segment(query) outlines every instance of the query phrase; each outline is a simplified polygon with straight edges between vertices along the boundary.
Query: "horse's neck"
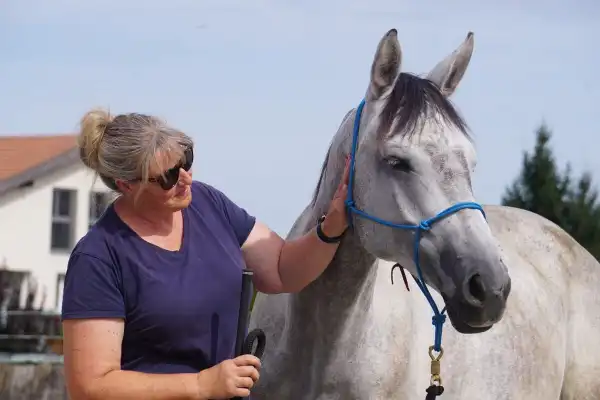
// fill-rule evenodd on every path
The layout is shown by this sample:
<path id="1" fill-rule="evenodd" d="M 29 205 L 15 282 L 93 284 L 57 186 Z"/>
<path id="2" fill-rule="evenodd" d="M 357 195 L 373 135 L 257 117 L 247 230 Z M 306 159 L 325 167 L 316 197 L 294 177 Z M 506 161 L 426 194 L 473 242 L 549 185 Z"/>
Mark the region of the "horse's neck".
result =
<path id="1" fill-rule="evenodd" d="M 311 321 L 322 327 L 324 331 L 331 333 L 342 327 L 349 317 L 358 317 L 369 310 L 377 271 L 375 267 L 377 259 L 365 250 L 350 227 L 339 247 L 334 258 L 322 275 L 299 293 L 291 296 L 291 300 L 293 319 L 300 325 Z M 292 228 L 290 236 L 299 236 L 314 228 L 317 218 L 327 211 L 336 189 L 342 176 L 345 161 L 343 148 L 349 146 L 347 138 L 343 136 L 333 142 L 328 155 L 327 166 L 323 173 L 321 184 L 314 203 L 305 209 Z"/>
<path id="2" fill-rule="evenodd" d="M 290 299 L 291 313 L 290 328 L 302 330 L 306 329 L 317 330 L 324 340 L 326 336 L 333 337 L 339 336 L 342 329 L 351 321 L 362 323 L 366 322 L 365 314 L 370 311 L 377 271 L 377 260 L 363 249 L 355 236 L 349 231 L 347 236 L 343 239 L 334 258 L 322 275 L 300 292 L 292 295 Z"/>

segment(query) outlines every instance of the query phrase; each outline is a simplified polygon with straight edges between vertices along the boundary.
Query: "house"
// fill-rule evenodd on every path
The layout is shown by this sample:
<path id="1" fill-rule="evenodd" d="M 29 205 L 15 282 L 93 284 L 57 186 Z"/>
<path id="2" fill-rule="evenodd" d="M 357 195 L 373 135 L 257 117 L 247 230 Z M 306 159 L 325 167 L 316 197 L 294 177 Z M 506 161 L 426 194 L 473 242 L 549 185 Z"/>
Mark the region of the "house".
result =
<path id="1" fill-rule="evenodd" d="M 61 307 L 63 282 L 70 251 L 77 242 L 102 213 L 113 197 L 108 188 L 80 161 L 75 135 L 49 135 L 45 136 L 0 136 L 0 267 L 30 272 L 37 282 L 41 293 L 39 300 L 43 309 L 59 311 Z"/>

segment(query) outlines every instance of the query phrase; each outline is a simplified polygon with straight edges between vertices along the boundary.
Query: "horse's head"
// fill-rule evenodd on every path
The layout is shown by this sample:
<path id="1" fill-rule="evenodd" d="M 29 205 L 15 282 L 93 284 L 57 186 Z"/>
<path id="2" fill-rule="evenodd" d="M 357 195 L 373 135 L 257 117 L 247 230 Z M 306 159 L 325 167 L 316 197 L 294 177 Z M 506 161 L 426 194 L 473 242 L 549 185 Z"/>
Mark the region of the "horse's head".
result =
<path id="1" fill-rule="evenodd" d="M 395 223 L 416 225 L 457 203 L 474 201 L 470 177 L 476 165 L 476 153 L 465 124 L 448 99 L 456 89 L 469 63 L 473 50 L 473 35 L 469 34 L 460 47 L 437 65 L 425 79 L 401 72 L 401 49 L 395 30 L 391 30 L 380 41 L 372 64 L 371 77 L 362 113 L 356 154 L 353 196 L 356 206 L 372 216 Z M 482 213 L 475 209 L 463 209 L 435 223 L 424 233 L 420 242 L 420 264 L 425 281 L 443 296 L 453 325 L 460 333 L 484 332 L 501 319 L 511 287 L 508 271 L 501 258 L 499 249 Z M 355 215 L 353 219 L 354 228 L 366 250 L 380 258 L 400 263 L 415 275 L 416 267 L 413 257 L 414 231 L 389 227 Z M 351 125 L 354 118 L 348 118 L 343 125 Z"/>

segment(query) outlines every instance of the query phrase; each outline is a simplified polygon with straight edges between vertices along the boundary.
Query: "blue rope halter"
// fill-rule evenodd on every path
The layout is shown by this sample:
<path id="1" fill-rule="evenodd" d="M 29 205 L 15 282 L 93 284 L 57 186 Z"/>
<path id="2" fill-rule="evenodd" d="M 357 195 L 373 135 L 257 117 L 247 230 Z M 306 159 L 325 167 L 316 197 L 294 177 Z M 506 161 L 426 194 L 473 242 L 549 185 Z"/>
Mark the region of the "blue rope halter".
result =
<path id="1" fill-rule="evenodd" d="M 429 303 L 433 311 L 432 323 L 435 330 L 435 338 L 433 347 L 436 352 L 441 352 L 441 347 L 443 324 L 446 322 L 445 307 L 440 311 L 429 291 L 424 280 L 420 264 L 419 252 L 420 242 L 423 232 L 429 231 L 434 223 L 439 221 L 463 209 L 475 209 L 481 211 L 485 217 L 485 212 L 480 204 L 473 202 L 460 202 L 440 212 L 432 218 L 422 220 L 418 225 L 402 224 L 395 223 L 378 218 L 367 213 L 357 208 L 353 199 L 353 191 L 356 153 L 357 151 L 361 116 L 366 101 L 363 99 L 357 109 L 354 123 L 347 197 L 345 202 L 349 215 L 350 222 L 352 213 L 382 225 L 394 228 L 415 231 L 414 242 L 414 261 L 418 276 L 414 278 L 417 284 Z"/>

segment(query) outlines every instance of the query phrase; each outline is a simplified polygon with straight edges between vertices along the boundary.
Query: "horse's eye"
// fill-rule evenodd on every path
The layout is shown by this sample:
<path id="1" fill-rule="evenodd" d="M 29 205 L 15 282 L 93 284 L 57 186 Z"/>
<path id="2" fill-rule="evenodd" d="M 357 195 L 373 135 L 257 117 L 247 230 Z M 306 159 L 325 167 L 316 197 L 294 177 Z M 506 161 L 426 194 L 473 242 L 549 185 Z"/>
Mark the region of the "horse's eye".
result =
<path id="1" fill-rule="evenodd" d="M 409 172 L 413 171 L 413 169 L 410 163 L 407 159 L 396 157 L 390 156 L 385 159 L 386 163 L 393 169 L 397 171 L 405 172 Z"/>

